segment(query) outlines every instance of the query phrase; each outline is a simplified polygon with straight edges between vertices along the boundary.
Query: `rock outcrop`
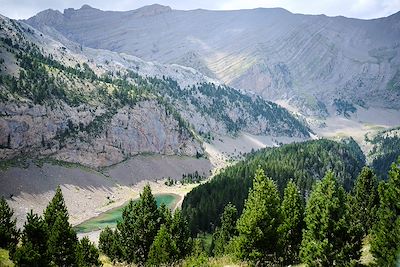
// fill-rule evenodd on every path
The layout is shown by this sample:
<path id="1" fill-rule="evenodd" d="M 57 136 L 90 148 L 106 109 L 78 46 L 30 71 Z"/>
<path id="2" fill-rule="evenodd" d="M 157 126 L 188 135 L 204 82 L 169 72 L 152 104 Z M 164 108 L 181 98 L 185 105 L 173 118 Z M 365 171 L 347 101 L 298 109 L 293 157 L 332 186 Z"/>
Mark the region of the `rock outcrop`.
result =
<path id="1" fill-rule="evenodd" d="M 116 114 L 107 114 L 105 109 L 89 107 L 84 105 L 74 108 L 63 103 L 56 107 L 36 105 L 32 106 L 12 103 L 0 106 L 0 135 L 1 159 L 11 158 L 23 154 L 27 154 L 39 156 L 49 156 L 58 160 L 77 163 L 96 168 L 112 165 L 120 162 L 129 157 L 143 153 L 154 153 L 166 155 L 179 155 L 196 156 L 204 153 L 200 143 L 196 140 L 185 130 L 180 130 L 178 123 L 172 116 L 168 116 L 164 107 L 153 101 L 143 101 L 132 107 L 125 107 L 118 110 Z M 109 115 L 108 121 L 104 121 L 104 125 L 92 129 L 89 125 L 94 125 L 94 121 L 100 118 L 107 119 L 105 115 Z"/>

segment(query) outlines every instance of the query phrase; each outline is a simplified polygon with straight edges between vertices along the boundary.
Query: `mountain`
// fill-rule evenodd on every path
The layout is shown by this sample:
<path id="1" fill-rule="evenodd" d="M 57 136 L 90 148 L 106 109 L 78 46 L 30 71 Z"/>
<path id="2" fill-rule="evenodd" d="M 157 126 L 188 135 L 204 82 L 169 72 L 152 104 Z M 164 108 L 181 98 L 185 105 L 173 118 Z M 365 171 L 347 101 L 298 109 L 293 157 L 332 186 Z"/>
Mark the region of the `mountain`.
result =
<path id="1" fill-rule="evenodd" d="M 268 100 L 284 101 L 295 107 L 303 114 L 309 116 L 325 117 L 337 113 L 348 117 L 358 109 L 366 108 L 399 109 L 400 88 L 399 84 L 400 64 L 400 12 L 385 18 L 364 20 L 341 17 L 334 17 L 294 14 L 280 8 L 225 11 L 212 11 L 199 9 L 187 11 L 175 10 L 165 6 L 157 5 L 147 6 L 136 10 L 120 12 L 114 11 L 103 11 L 86 5 L 79 9 L 67 9 L 62 12 L 51 10 L 46 10 L 27 20 L 28 24 L 56 38 L 66 38 L 88 47 L 104 49 L 134 55 L 146 60 L 164 63 L 174 63 L 191 67 L 230 86 L 248 91 L 254 92 Z"/>
<path id="2" fill-rule="evenodd" d="M 72 42 L 61 43 L 23 23 L 1 17 L 1 69 L 0 84 L 1 88 L 0 103 L 0 143 L 1 159 L 8 160 L 18 157 L 49 157 L 53 159 L 81 164 L 95 168 L 101 168 L 119 163 L 133 156 L 144 153 L 198 157 L 204 157 L 203 137 L 210 137 L 216 134 L 225 135 L 234 135 L 242 131 L 257 134 L 305 138 L 309 138 L 309 130 L 286 110 L 275 104 L 218 83 L 191 69 L 177 66 L 166 67 L 151 63 L 147 63 L 131 56 L 84 48 Z M 167 76 L 171 72 L 177 80 Z"/>

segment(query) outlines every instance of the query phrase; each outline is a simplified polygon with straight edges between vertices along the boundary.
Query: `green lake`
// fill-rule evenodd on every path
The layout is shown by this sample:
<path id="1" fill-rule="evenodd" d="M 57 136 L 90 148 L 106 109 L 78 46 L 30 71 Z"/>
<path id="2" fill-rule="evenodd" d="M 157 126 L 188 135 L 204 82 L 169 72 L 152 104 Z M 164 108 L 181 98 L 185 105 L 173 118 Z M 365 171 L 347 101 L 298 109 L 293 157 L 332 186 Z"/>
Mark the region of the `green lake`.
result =
<path id="1" fill-rule="evenodd" d="M 88 220 L 74 227 L 75 230 L 79 233 L 87 233 L 89 232 L 103 229 L 107 226 L 112 228 L 116 227 L 118 220 L 121 220 L 122 216 L 123 209 L 127 203 L 125 205 L 112 209 L 100 214 L 99 215 Z M 175 207 L 176 202 L 179 198 L 179 196 L 174 194 L 158 194 L 154 196 L 157 202 L 158 207 L 162 202 L 166 205 L 171 209 Z"/>

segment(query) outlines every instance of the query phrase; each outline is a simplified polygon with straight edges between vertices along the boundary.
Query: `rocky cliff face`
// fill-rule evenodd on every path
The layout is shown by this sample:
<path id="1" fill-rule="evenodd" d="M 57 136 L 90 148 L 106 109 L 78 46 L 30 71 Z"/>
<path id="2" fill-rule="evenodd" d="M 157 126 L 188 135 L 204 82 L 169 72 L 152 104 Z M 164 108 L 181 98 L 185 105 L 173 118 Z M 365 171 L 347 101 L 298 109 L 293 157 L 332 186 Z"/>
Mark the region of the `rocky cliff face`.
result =
<path id="1" fill-rule="evenodd" d="M 196 140 L 186 131 L 181 131 L 177 122 L 172 116 L 168 116 L 164 107 L 153 101 L 143 101 L 132 107 L 123 107 L 113 114 L 106 118 L 108 110 L 84 105 L 77 107 L 71 107 L 63 103 L 55 107 L 14 103 L 10 103 L 0 106 L 0 141 L 1 159 L 7 159 L 23 154 L 38 156 L 49 156 L 58 160 L 77 163 L 96 168 L 107 166 L 118 163 L 129 157 L 143 153 L 154 153 L 166 155 L 181 155 L 194 156 L 204 153 L 200 143 Z M 99 124 L 97 129 L 90 128 L 98 118 L 104 119 L 104 125 Z"/>
<path id="2" fill-rule="evenodd" d="M 69 53 L 66 48 L 54 42 L 48 47 L 42 35 L 5 18 L 1 18 L 0 44 L 1 70 L 0 81 L 0 160 L 12 159 L 19 156 L 38 157 L 49 157 L 53 159 L 81 164 L 95 168 L 109 166 L 120 162 L 132 156 L 144 153 L 153 153 L 165 155 L 174 155 L 199 156 L 204 154 L 201 142 L 190 129 L 181 123 L 179 114 L 173 114 L 170 109 L 147 91 L 143 93 L 132 84 L 119 78 L 116 82 L 99 77 L 105 70 L 95 68 L 99 76 L 80 57 Z M 83 64 L 86 72 L 76 65 Z M 39 52 L 46 51 L 46 55 Z M 53 59 L 58 57 L 59 61 Z"/>
<path id="3" fill-rule="evenodd" d="M 52 34 L 56 33 L 89 47 L 106 49 L 138 56 L 146 60 L 159 61 L 163 63 L 177 63 L 192 67 L 231 86 L 255 92 L 269 100 L 285 99 L 299 107 L 304 114 L 326 116 L 335 99 L 340 99 L 354 105 L 398 109 L 400 93 L 397 78 L 400 68 L 400 12 L 384 19 L 362 20 L 339 17 L 314 16 L 294 14 L 282 9 L 262 9 L 231 11 L 213 11 L 201 10 L 185 11 L 171 10 L 167 7 L 150 6 L 142 10 L 122 12 L 107 12 L 87 7 L 76 10 L 69 9 L 62 13 L 55 11 L 45 11 L 27 20 L 29 24 Z"/>

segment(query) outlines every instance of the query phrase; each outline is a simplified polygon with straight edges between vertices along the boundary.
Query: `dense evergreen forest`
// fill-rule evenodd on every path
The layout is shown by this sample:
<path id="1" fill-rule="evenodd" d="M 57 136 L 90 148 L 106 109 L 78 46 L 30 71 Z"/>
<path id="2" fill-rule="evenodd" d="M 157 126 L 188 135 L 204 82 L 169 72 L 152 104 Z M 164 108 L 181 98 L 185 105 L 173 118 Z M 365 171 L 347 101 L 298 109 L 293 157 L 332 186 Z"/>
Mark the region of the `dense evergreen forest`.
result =
<path id="1" fill-rule="evenodd" d="M 386 130 L 379 133 L 370 140 L 367 137 L 367 141 L 374 145 L 370 153 L 370 157 L 372 157 L 372 162 L 371 164 L 374 169 L 379 177 L 386 180 L 388 171 L 391 165 L 400 155 L 400 127 L 392 129 Z"/>
<path id="2" fill-rule="evenodd" d="M 368 235 L 375 266 L 395 266 L 400 260 L 400 157 L 397 162 L 391 166 L 387 181 L 378 183 L 377 177 L 370 168 L 364 167 L 356 178 L 353 188 L 348 193 L 338 180 L 335 172 L 327 171 L 322 179 L 315 182 L 305 202 L 298 186 L 292 181 L 288 181 L 281 196 L 276 182 L 267 176 L 261 167 L 257 168 L 241 214 L 239 215 L 234 204 L 228 203 L 221 214 L 220 224 L 213 233 L 210 249 L 206 250 L 202 239 L 198 237 L 191 237 L 187 221 L 179 209 L 173 213 L 164 205 L 157 207 L 155 199 L 148 184 L 144 189 L 138 202 L 131 201 L 124 209 L 122 219 L 114 230 L 107 228 L 100 233 L 99 249 L 114 262 L 127 263 L 134 263 L 140 266 L 178 265 L 183 266 L 208 266 L 208 257 L 231 257 L 254 266 L 279 266 L 304 263 L 308 266 L 360 266 L 362 242 Z M 22 232 L 16 228 L 16 221 L 12 219 L 13 212 L 4 199 L 0 199 L 0 248 L 8 249 L 11 259 L 19 266 L 98 266 L 102 264 L 99 260 L 99 251 L 86 237 L 78 241 L 75 231 L 68 222 L 68 214 L 60 188 L 58 187 L 55 195 L 41 216 L 29 212 Z"/>
<path id="3" fill-rule="evenodd" d="M 347 139 L 341 142 L 326 140 L 317 140 L 285 145 L 277 148 L 265 148 L 250 155 L 244 160 L 224 170 L 210 181 L 193 189 L 185 198 L 182 205 L 182 211 L 188 219 L 192 234 L 201 231 L 210 232 L 220 223 L 219 218 L 226 204 L 231 203 L 235 205 L 240 215 L 244 206 L 244 201 L 248 194 L 256 169 L 260 167 L 264 170 L 267 176 L 272 178 L 276 183 L 281 197 L 288 181 L 293 181 L 298 187 L 303 197 L 307 197 L 314 183 L 322 178 L 328 170 L 332 171 L 338 179 L 339 183 L 348 191 L 352 188 L 355 179 L 365 164 L 365 157 L 355 141 L 351 139 Z"/>

